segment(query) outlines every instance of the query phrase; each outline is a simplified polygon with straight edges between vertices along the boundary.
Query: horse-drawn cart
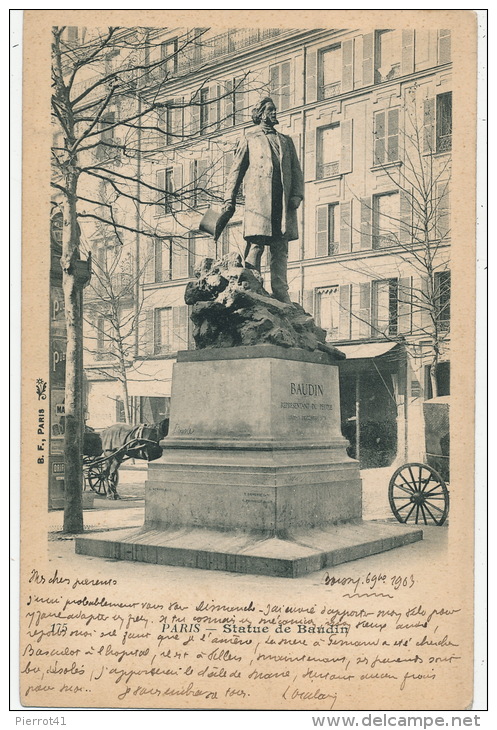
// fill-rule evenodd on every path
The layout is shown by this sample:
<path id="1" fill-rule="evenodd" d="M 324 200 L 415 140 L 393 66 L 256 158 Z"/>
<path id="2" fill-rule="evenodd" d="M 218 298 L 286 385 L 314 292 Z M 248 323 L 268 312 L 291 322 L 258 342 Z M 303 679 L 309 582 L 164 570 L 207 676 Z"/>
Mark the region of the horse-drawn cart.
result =
<path id="1" fill-rule="evenodd" d="M 83 469 L 85 481 L 85 489 L 88 487 L 98 494 L 105 495 L 110 498 L 119 499 L 117 488 L 119 477 L 119 467 L 127 459 L 137 459 L 149 461 L 158 459 L 162 454 L 162 448 L 158 442 L 167 435 L 169 421 L 167 419 L 159 424 L 150 426 L 146 424 L 135 426 L 124 424 L 116 424 L 105 429 L 100 434 L 89 428 L 85 429 L 83 449 Z"/>
<path id="2" fill-rule="evenodd" d="M 449 492 L 447 487 L 450 477 L 449 463 L 450 441 L 449 418 L 449 402 L 447 397 L 438 397 L 424 403 L 426 463 L 412 462 L 399 467 L 394 473 L 390 481 L 388 493 L 390 505 L 393 513 L 399 522 L 405 523 L 409 522 L 440 525 L 444 524 L 449 512 Z"/>

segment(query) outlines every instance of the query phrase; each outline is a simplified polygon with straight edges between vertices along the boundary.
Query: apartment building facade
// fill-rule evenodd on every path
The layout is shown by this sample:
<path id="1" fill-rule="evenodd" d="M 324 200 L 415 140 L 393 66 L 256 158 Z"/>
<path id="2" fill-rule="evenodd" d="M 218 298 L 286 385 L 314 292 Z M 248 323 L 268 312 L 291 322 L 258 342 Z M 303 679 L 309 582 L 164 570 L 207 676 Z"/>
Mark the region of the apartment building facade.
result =
<path id="1" fill-rule="evenodd" d="M 332 342 L 348 355 L 340 367 L 342 427 L 362 467 L 379 467 L 424 457 L 422 402 L 433 395 L 446 396 L 450 388 L 450 166 L 452 115 L 450 30 L 328 30 L 236 29 L 220 34 L 211 29 L 150 31 L 149 63 L 157 56 L 167 62 L 141 82 L 141 99 L 157 106 L 141 131 L 136 174 L 141 183 L 138 197 L 149 203 L 134 213 L 154 234 L 128 237 L 137 286 L 130 290 L 129 306 L 135 314 L 126 385 L 133 421 L 157 421 L 168 415 L 173 364 L 178 350 L 193 347 L 188 309 L 184 302 L 184 289 L 203 257 L 243 251 L 243 188 L 234 217 L 216 245 L 197 228 L 205 209 L 222 205 L 226 178 L 238 140 L 252 127 L 250 111 L 262 96 L 271 95 L 278 109 L 279 132 L 292 136 L 304 173 L 305 197 L 299 212 L 300 239 L 290 243 L 288 275 L 291 299 L 313 314 Z M 122 417 L 122 382 L 114 379 L 102 337 L 87 362 L 89 424 L 100 428 Z"/>

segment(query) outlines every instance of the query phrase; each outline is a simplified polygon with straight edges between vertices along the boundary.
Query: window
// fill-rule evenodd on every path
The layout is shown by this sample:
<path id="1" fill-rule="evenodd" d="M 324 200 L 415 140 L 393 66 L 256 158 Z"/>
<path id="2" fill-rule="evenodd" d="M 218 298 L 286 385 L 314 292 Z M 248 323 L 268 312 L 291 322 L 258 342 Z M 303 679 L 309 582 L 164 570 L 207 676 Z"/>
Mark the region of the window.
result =
<path id="1" fill-rule="evenodd" d="M 451 150 L 452 128 L 452 92 L 447 92 L 436 97 L 436 152 L 446 152 Z"/>
<path id="2" fill-rule="evenodd" d="M 340 149 L 341 143 L 340 124 L 336 124 L 318 129 L 318 162 L 317 177 L 320 179 L 336 175 L 340 173 Z"/>
<path id="3" fill-rule="evenodd" d="M 387 163 L 394 162 L 399 159 L 399 109 L 394 108 L 383 111 L 376 112 L 374 116 L 374 165 L 381 165 Z"/>
<path id="4" fill-rule="evenodd" d="M 210 159 L 203 158 L 198 160 L 193 161 L 192 166 L 193 194 L 192 207 L 201 207 L 209 204 L 212 200 L 209 190 L 212 185 L 212 163 Z"/>
<path id="5" fill-rule="evenodd" d="M 394 336 L 398 334 L 398 278 L 393 278 L 374 282 L 373 283 L 373 335 L 377 336 L 381 334 L 389 336 Z"/>
<path id="6" fill-rule="evenodd" d="M 423 152 L 426 154 L 447 152 L 451 150 L 452 132 L 452 92 L 447 92 L 424 100 L 423 119 Z"/>
<path id="7" fill-rule="evenodd" d="M 224 155 L 224 190 L 226 187 L 228 178 L 234 159 L 234 152 L 226 152 Z M 237 192 L 236 200 L 237 204 L 244 204 L 245 199 L 244 194 L 244 182 L 243 180 Z"/>
<path id="8" fill-rule="evenodd" d="M 172 271 L 172 243 L 171 239 L 160 239 L 156 238 L 154 242 L 154 264 L 155 282 L 159 283 L 167 281 L 171 279 Z"/>
<path id="9" fill-rule="evenodd" d="M 375 57 L 375 79 L 376 83 L 380 83 L 396 77 L 400 75 L 402 46 L 401 39 L 401 31 L 397 30 L 381 30 L 376 32 Z"/>
<path id="10" fill-rule="evenodd" d="M 320 83 L 319 87 L 320 91 L 319 95 L 321 99 L 326 99 L 332 97 L 341 93 L 342 69 L 342 50 L 341 45 L 336 45 L 321 52 L 319 61 Z"/>
<path id="11" fill-rule="evenodd" d="M 185 306 L 154 309 L 154 354 L 170 354 L 187 348 L 187 320 L 188 308 Z"/>
<path id="12" fill-rule="evenodd" d="M 242 76 L 226 81 L 224 85 L 218 87 L 219 91 L 219 96 L 224 96 L 224 109 L 222 113 L 222 127 L 229 127 L 243 122 L 245 109 L 245 81 Z M 221 111 L 220 113 L 220 121 L 221 119 Z"/>
<path id="13" fill-rule="evenodd" d="M 443 361 L 438 363 L 435 374 L 436 383 L 438 396 L 445 396 L 450 395 L 450 361 Z M 433 398 L 433 388 L 430 373 L 430 365 L 425 365 L 425 399 L 429 400 L 429 399 Z"/>
<path id="14" fill-rule="evenodd" d="M 112 323 L 106 316 L 98 316 L 96 322 L 97 348 L 96 359 L 99 360 L 109 359 L 113 355 L 114 345 L 111 335 L 112 331 Z"/>
<path id="15" fill-rule="evenodd" d="M 115 127 L 111 126 L 115 123 L 115 112 L 109 112 L 102 116 L 100 123 L 101 131 L 101 140 L 107 142 L 111 142 L 114 138 L 114 133 Z"/>
<path id="16" fill-rule="evenodd" d="M 204 258 L 216 258 L 216 244 L 211 236 L 193 235 L 190 239 L 190 255 L 189 276 L 192 277 L 195 275 L 195 270 L 201 263 Z"/>
<path id="17" fill-rule="evenodd" d="M 291 104 L 291 63 L 288 61 L 283 63 L 270 66 L 270 95 L 273 99 L 278 111 L 284 111 L 290 108 Z"/>
<path id="18" fill-rule="evenodd" d="M 340 313 L 339 285 L 316 290 L 316 317 L 318 326 L 326 330 L 326 341 L 330 342 L 335 341 L 339 338 Z"/>
<path id="19" fill-rule="evenodd" d="M 339 243 L 339 236 L 338 203 L 334 203 L 316 207 L 316 256 L 329 256 L 338 253 Z"/>
<path id="20" fill-rule="evenodd" d="M 246 242 L 242 234 L 242 223 L 236 223 L 227 226 L 222 234 L 221 243 L 221 255 L 225 255 L 229 253 L 238 253 L 243 257 L 246 245 Z"/>
<path id="21" fill-rule="evenodd" d="M 174 203 L 176 199 L 174 195 L 174 172 L 173 168 L 168 168 L 164 170 L 157 172 L 157 189 L 164 191 L 162 195 L 159 192 L 159 200 L 157 206 L 158 214 L 172 214 L 174 207 Z"/>
<path id="22" fill-rule="evenodd" d="M 164 70 L 167 74 L 171 74 L 177 72 L 178 60 L 178 39 L 171 39 L 161 44 L 161 60 L 165 61 L 163 66 Z"/>
<path id="23" fill-rule="evenodd" d="M 208 131 L 209 121 L 209 108 L 208 104 L 209 98 L 209 88 L 202 88 L 200 91 L 200 133 L 203 134 Z"/>
<path id="24" fill-rule="evenodd" d="M 449 181 L 441 181 L 436 183 L 435 190 L 435 197 L 433 201 L 433 205 L 435 214 L 435 237 L 444 242 L 450 235 L 450 188 Z"/>
<path id="25" fill-rule="evenodd" d="M 166 418 L 168 418 L 170 414 L 170 397 L 157 397 L 139 396 L 139 423 L 158 423 Z"/>
<path id="26" fill-rule="evenodd" d="M 400 222 L 399 197 L 398 192 L 389 193 L 373 196 L 373 248 L 378 249 L 399 244 Z"/>
<path id="27" fill-rule="evenodd" d="M 79 33 L 78 27 L 76 26 L 68 26 L 66 30 L 66 35 L 68 43 L 69 42 L 74 42 L 78 41 Z"/>
<path id="28" fill-rule="evenodd" d="M 167 144 L 173 144 L 182 140 L 184 133 L 184 117 L 183 98 L 176 98 L 172 100 L 172 106 L 167 108 L 167 130 L 166 128 L 167 136 Z"/>
<path id="29" fill-rule="evenodd" d="M 450 328 L 450 305 L 451 283 L 451 276 L 450 271 L 435 272 L 434 283 L 434 293 L 436 305 L 436 319 L 439 331 L 448 331 Z"/>
<path id="30" fill-rule="evenodd" d="M 177 239 L 171 239 L 171 267 L 172 273 L 171 278 L 175 280 L 185 278 L 189 275 L 189 255 L 188 238 L 179 238 Z"/>
<path id="31" fill-rule="evenodd" d="M 316 175 L 317 179 L 322 179 L 336 175 L 348 173 L 352 171 L 353 152 L 352 145 L 352 129 L 353 121 L 349 119 L 325 127 L 321 127 L 316 130 L 316 150 L 317 154 Z"/>
<path id="32" fill-rule="evenodd" d="M 125 407 L 124 401 L 121 397 L 117 396 L 115 401 L 116 407 L 116 422 L 121 423 L 126 422 Z"/>
<path id="33" fill-rule="evenodd" d="M 451 31 L 447 29 L 442 29 L 438 31 L 438 60 L 439 64 L 443 64 L 451 62 Z"/>

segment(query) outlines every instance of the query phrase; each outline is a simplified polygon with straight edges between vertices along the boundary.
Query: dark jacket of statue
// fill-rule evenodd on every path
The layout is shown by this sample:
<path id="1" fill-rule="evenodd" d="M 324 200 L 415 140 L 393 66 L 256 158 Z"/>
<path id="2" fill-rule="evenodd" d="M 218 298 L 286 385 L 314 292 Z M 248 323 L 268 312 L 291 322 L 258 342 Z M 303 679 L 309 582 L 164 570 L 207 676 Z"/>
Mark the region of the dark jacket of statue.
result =
<path id="1" fill-rule="evenodd" d="M 259 128 L 250 132 L 239 142 L 228 178 L 224 201 L 236 202 L 236 197 L 241 184 L 244 179 L 245 210 L 243 234 L 245 238 L 256 236 L 272 237 L 272 219 L 275 203 L 272 198 L 274 187 L 272 179 L 273 169 L 270 145 L 263 130 Z M 303 176 L 292 139 L 286 135 L 276 133 L 279 142 L 280 152 L 281 180 L 283 192 L 283 206 L 281 225 L 281 234 L 290 241 L 298 238 L 297 211 L 288 207 L 291 196 L 303 199 L 304 193 Z"/>

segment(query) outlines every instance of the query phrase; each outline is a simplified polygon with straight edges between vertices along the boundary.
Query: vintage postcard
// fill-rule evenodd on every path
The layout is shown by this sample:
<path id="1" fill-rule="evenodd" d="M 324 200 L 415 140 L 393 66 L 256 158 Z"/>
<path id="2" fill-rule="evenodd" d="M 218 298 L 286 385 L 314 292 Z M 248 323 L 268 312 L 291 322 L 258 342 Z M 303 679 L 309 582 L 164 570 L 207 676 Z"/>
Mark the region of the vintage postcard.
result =
<path id="1" fill-rule="evenodd" d="M 474 458 L 477 18 L 473 11 L 224 11 L 26 10 L 23 29 L 22 456 L 19 699 L 23 708 L 273 710 L 312 710 L 318 717 L 353 711 L 464 711 L 473 708 Z"/>

